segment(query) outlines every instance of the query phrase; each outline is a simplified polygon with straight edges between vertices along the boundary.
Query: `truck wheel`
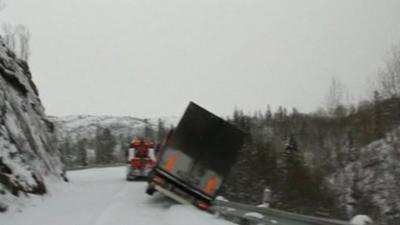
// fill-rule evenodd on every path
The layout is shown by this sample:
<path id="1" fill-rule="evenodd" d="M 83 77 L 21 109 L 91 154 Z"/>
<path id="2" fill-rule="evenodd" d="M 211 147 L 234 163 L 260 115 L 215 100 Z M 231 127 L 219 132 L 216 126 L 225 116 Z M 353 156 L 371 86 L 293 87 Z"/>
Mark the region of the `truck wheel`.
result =
<path id="1" fill-rule="evenodd" d="M 151 196 L 152 195 L 154 194 L 156 190 L 155 191 L 154 187 L 151 186 L 153 185 L 148 185 L 148 187 L 146 189 L 146 193 Z"/>
<path id="2" fill-rule="evenodd" d="M 129 176 L 129 174 L 126 178 L 127 181 L 133 181 L 138 177 L 134 176 L 131 176 L 133 175 Z"/>

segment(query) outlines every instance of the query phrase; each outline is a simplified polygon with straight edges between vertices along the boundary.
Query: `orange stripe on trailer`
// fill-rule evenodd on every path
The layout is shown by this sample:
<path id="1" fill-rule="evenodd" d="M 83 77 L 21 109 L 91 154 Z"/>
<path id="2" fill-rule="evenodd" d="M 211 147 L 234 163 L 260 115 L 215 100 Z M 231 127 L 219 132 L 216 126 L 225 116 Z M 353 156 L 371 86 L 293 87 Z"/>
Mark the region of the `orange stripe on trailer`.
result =
<path id="1" fill-rule="evenodd" d="M 165 166 L 165 170 L 168 172 L 171 172 L 176 162 L 177 156 L 175 155 L 170 155 L 168 159 Z"/>
<path id="2" fill-rule="evenodd" d="M 214 191 L 217 185 L 217 177 L 215 176 L 213 176 L 208 179 L 206 184 L 203 190 L 205 193 L 210 194 Z"/>

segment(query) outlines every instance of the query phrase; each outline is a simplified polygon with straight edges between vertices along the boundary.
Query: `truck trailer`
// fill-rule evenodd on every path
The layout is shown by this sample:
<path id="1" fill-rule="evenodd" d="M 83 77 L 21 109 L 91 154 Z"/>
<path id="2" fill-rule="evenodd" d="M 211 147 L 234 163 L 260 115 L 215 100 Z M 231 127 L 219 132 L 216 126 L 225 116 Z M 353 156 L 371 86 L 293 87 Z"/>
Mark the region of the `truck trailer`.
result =
<path id="1" fill-rule="evenodd" d="M 176 128 L 168 134 L 161 146 L 157 154 L 157 163 L 149 177 L 146 193 L 151 195 L 157 191 L 183 204 L 191 204 L 206 210 L 217 195 L 221 185 L 235 163 L 237 159 L 244 140 L 244 132 L 231 124 L 194 103 L 190 102 L 186 110 Z"/>

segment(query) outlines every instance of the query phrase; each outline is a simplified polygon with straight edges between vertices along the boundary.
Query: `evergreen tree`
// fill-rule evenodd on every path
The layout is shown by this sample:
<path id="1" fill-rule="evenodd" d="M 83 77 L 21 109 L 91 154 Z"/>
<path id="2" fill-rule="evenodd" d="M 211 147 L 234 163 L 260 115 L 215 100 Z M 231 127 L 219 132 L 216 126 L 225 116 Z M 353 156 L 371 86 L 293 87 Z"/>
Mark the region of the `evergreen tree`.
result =
<path id="1" fill-rule="evenodd" d="M 111 133 L 110 129 L 107 128 L 103 130 L 102 140 L 103 138 L 103 146 L 102 151 L 103 163 L 109 163 L 113 161 L 113 156 L 112 158 L 114 148 L 116 143 L 115 142 L 114 138 Z"/>
<path id="2" fill-rule="evenodd" d="M 145 126 L 144 129 L 143 133 L 144 137 L 152 139 L 155 139 L 156 133 L 149 122 L 148 119 L 144 119 Z"/>
<path id="3" fill-rule="evenodd" d="M 73 164 L 72 159 L 73 154 L 72 151 L 72 146 L 70 138 L 66 138 L 64 143 L 63 143 L 61 147 L 62 159 L 64 163 L 68 166 L 71 166 Z"/>
<path id="4" fill-rule="evenodd" d="M 105 164 L 110 163 L 114 160 L 113 157 L 113 153 L 116 143 L 116 141 L 114 137 L 111 133 L 110 129 L 106 128 L 102 129 L 103 128 L 98 128 L 96 132 L 96 138 L 97 142 L 96 145 L 96 163 L 99 164 Z"/>
<path id="5" fill-rule="evenodd" d="M 96 136 L 95 140 L 96 140 L 95 146 L 96 158 L 96 164 L 101 164 L 102 162 L 102 129 L 99 127 L 97 127 L 96 132 Z"/>
<path id="6" fill-rule="evenodd" d="M 384 122 L 384 113 L 382 107 L 381 100 L 382 102 L 381 97 L 378 91 L 374 91 L 373 104 L 373 112 L 372 116 L 373 126 L 373 135 L 374 139 L 378 139 L 382 137 L 384 133 L 383 131 L 383 127 L 382 123 Z"/>
<path id="7" fill-rule="evenodd" d="M 304 197 L 304 193 L 301 192 L 306 189 L 303 187 L 309 185 L 306 183 L 307 175 L 302 156 L 297 143 L 293 135 L 290 135 L 287 139 L 285 147 L 279 159 L 278 164 L 278 168 L 280 176 L 280 180 L 278 181 L 274 191 L 279 194 L 279 198 L 278 207 L 289 210 L 294 210 L 302 205 L 301 203 Z"/>
<path id="8" fill-rule="evenodd" d="M 160 143 L 162 141 L 165 136 L 167 132 L 165 126 L 164 127 L 164 122 L 160 119 L 158 119 L 157 130 L 157 142 Z"/>
<path id="9" fill-rule="evenodd" d="M 77 145 L 78 147 L 78 164 L 80 164 L 82 166 L 86 166 L 88 165 L 87 156 L 87 141 L 86 139 L 83 139 L 79 140 Z"/>
<path id="10" fill-rule="evenodd" d="M 265 125 L 270 126 L 268 125 L 272 125 L 272 113 L 271 108 L 268 104 L 267 109 L 265 113 Z"/>

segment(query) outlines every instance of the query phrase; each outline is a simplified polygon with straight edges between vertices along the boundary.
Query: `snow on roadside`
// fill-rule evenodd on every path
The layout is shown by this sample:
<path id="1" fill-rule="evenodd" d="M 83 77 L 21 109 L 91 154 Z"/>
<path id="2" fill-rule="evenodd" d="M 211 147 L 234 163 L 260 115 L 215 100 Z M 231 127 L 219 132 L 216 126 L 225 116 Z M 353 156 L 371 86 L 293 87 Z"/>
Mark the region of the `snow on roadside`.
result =
<path id="1" fill-rule="evenodd" d="M 263 219 L 264 217 L 265 216 L 261 214 L 256 212 L 248 212 L 250 213 L 246 213 L 245 216 L 246 217 L 251 217 L 259 219 Z"/>
<path id="2" fill-rule="evenodd" d="M 373 223 L 372 219 L 369 216 L 365 215 L 357 215 L 353 217 L 350 222 L 351 225 L 372 225 Z"/>
<path id="3" fill-rule="evenodd" d="M 207 225 L 211 224 L 220 225 L 228 225 L 232 223 L 217 218 L 209 214 L 198 210 L 191 206 L 178 205 L 169 201 L 161 196 L 147 196 L 144 192 L 146 184 L 143 182 L 126 182 L 124 179 L 125 167 L 119 167 L 117 168 L 111 168 L 91 169 L 76 171 L 72 171 L 68 174 L 71 182 L 67 184 L 57 184 L 53 185 L 48 196 L 30 198 L 28 202 L 24 207 L 22 211 L 13 211 L 3 214 L 0 213 L 0 224 L 5 225 L 56 225 L 128 225 L 132 224 L 139 225 L 157 225 L 161 224 L 170 225 Z"/>

